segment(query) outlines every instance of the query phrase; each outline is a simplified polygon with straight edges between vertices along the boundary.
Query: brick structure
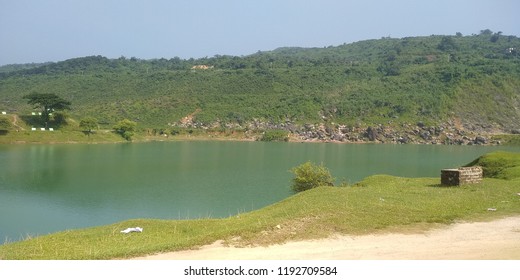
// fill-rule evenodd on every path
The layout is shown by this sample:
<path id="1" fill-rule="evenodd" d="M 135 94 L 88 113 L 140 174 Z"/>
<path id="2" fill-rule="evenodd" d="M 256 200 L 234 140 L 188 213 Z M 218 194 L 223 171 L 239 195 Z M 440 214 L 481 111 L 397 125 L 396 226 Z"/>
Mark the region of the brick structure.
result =
<path id="1" fill-rule="evenodd" d="M 483 175 L 483 169 L 479 166 L 474 166 L 472 167 L 463 167 L 456 169 L 445 169 L 441 170 L 441 184 L 451 186 L 458 186 L 464 184 L 470 184 L 481 183 Z"/>

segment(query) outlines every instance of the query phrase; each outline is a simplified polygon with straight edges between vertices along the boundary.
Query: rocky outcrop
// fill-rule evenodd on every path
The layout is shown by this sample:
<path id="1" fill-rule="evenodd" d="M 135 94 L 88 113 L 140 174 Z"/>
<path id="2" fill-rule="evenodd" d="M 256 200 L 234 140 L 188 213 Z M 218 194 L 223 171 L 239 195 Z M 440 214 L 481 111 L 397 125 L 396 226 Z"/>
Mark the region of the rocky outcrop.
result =
<path id="1" fill-rule="evenodd" d="M 331 125 L 327 126 L 323 124 L 305 124 L 299 129 L 295 129 L 291 132 L 296 139 L 303 141 L 328 141 L 352 143 L 372 142 L 377 143 L 387 143 L 406 144 L 410 143 L 423 144 L 471 145 L 494 145 L 501 144 L 497 141 L 492 141 L 488 138 L 486 133 L 477 133 L 456 128 L 447 123 L 442 125 L 434 126 L 427 126 L 422 123 L 417 123 L 416 125 L 406 124 L 394 125 L 390 124 L 385 126 L 381 124 L 374 126 L 365 127 L 361 126 Z"/>
<path id="2" fill-rule="evenodd" d="M 256 119 L 252 121 L 244 123 L 226 123 L 216 122 L 210 125 L 194 122 L 191 118 L 187 118 L 178 123 L 171 124 L 171 126 L 186 127 L 202 129 L 208 130 L 221 128 L 235 130 L 243 130 L 252 132 L 256 131 L 275 130 L 284 130 L 289 131 L 292 141 L 313 142 L 369 143 L 422 144 L 470 145 L 497 145 L 501 143 L 497 141 L 491 141 L 485 130 L 481 129 L 468 130 L 450 121 L 439 125 L 427 125 L 421 122 L 414 124 L 405 123 L 397 124 L 390 121 L 385 125 L 379 124 L 374 126 L 354 125 L 315 123 L 297 124 L 289 120 L 281 123 L 273 123 Z"/>

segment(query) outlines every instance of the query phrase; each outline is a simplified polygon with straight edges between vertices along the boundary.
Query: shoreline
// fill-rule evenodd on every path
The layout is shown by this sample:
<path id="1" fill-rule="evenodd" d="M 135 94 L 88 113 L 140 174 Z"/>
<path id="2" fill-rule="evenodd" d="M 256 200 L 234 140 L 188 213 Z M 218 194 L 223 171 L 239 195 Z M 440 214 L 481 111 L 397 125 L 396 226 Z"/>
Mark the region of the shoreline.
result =
<path id="1" fill-rule="evenodd" d="M 127 141 L 123 139 L 111 140 L 102 139 L 96 140 L 87 139 L 85 140 L 72 140 L 68 139 L 63 141 L 52 139 L 54 140 L 46 140 L 36 141 L 29 139 L 24 139 L 16 138 L 9 141 L 3 141 L 2 136 L 0 136 L 0 145 L 48 144 L 52 145 L 57 144 L 112 144 L 135 143 L 162 142 L 191 141 L 218 141 L 241 142 L 279 142 L 296 143 L 349 144 L 384 144 L 407 145 L 429 145 L 452 146 L 472 146 L 470 145 L 448 143 L 434 143 L 412 142 L 405 143 L 363 140 L 353 141 L 324 140 L 316 139 L 300 139 L 295 137 L 291 137 L 286 141 L 262 141 L 257 137 L 246 136 L 242 137 L 233 137 L 208 134 L 209 135 L 198 135 L 194 136 L 190 135 L 174 136 L 139 136 L 131 141 Z M 474 144 L 473 146 L 516 146 L 514 144 L 503 143 L 498 144 L 490 141 L 489 143 Z M 507 136 L 510 134 L 498 134 L 494 135 L 488 135 L 488 137 L 499 136 Z M 108 132 L 102 132 L 108 134 Z"/>
<path id="2" fill-rule="evenodd" d="M 414 124 L 404 122 L 372 125 L 364 124 L 351 125 L 330 123 L 299 124 L 289 121 L 282 123 L 273 123 L 256 121 L 241 125 L 232 123 L 220 124 L 221 128 L 217 126 L 205 126 L 200 123 L 194 123 L 189 117 L 185 122 L 171 124 L 165 129 L 161 129 L 141 127 L 135 131 L 132 141 L 127 141 L 111 129 L 105 128 L 94 130 L 90 133 L 83 131 L 75 125 L 75 121 L 71 119 L 70 124 L 52 131 L 29 130 L 17 124 L 18 116 L 14 115 L 13 125 L 20 129 L 3 131 L 0 135 L 0 144 L 92 144 L 163 141 L 255 141 L 305 143 L 372 144 L 409 144 L 470 146 L 471 145 L 496 146 L 505 145 L 520 145 L 520 130 L 507 130 L 496 127 L 463 126 L 460 121 L 452 120 L 437 124 L 426 125 L 422 121 Z"/>

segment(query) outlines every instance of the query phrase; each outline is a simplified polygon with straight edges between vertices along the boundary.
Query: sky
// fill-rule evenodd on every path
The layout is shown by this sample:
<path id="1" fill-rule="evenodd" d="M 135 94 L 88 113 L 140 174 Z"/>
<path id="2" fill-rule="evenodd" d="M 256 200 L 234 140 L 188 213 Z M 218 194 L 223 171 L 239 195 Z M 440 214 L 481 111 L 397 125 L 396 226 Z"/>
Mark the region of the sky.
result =
<path id="1" fill-rule="evenodd" d="M 185 59 L 192 58 L 211 57 L 215 55 L 248 55 L 260 51 L 267 51 L 282 47 L 317 47 L 332 46 L 364 40 L 385 37 L 399 38 L 411 36 L 450 35 L 460 32 L 464 35 L 477 34 L 484 29 L 520 37 L 520 1 L 512 0 L 355 0 L 140 0 L 0 0 L 0 65 L 22 63 L 57 61 L 92 55 L 101 55 L 109 58 L 130 57 L 145 59 L 181 57 Z"/>

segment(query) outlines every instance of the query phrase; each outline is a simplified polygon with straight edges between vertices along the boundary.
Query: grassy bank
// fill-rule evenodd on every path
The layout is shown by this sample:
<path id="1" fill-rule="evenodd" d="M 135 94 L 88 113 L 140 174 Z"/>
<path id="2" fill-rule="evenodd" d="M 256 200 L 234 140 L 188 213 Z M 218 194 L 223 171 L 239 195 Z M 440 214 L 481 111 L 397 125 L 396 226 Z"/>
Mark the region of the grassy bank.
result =
<path id="1" fill-rule="evenodd" d="M 439 224 L 448 224 L 463 220 L 482 220 L 520 214 L 520 177 L 509 176 L 509 180 L 492 178 L 485 178 L 481 184 L 456 187 L 440 187 L 438 178 L 406 178 L 383 175 L 375 175 L 367 178 L 351 187 L 321 187 L 300 193 L 273 205 L 254 211 L 222 219 L 176 220 L 131 220 L 104 226 L 61 232 L 0 246 L 0 259 L 104 259 L 125 258 L 148 254 L 192 248 L 219 240 L 224 240 L 234 245 L 264 245 L 295 240 L 326 237 L 336 233 L 345 234 L 362 234 L 395 231 L 427 229 Z M 497 162 L 500 157 L 520 158 L 520 154 L 493 153 L 486 156 L 488 161 Z M 144 228 L 143 233 L 121 234 L 121 229 L 138 226 Z M 493 207 L 497 211 L 487 211 Z M 482 160 L 481 164 L 489 164 Z"/>
<path id="2" fill-rule="evenodd" d="M 518 180 L 520 177 L 520 157 L 518 153 L 514 153 L 498 151 L 497 152 L 489 153 L 485 155 L 480 157 L 474 161 L 469 164 L 469 166 L 478 165 L 483 167 L 484 177 L 499 178 L 497 179 Z"/>
<path id="3" fill-rule="evenodd" d="M 123 142 L 126 140 L 114 133 L 101 131 L 88 136 L 84 133 L 80 131 L 59 130 L 53 131 L 14 131 L 4 135 L 0 136 L 0 144 L 22 144 L 26 143 L 43 144 L 66 143 L 112 143 Z"/>
<path id="4" fill-rule="evenodd" d="M 67 123 L 58 126 L 51 124 L 50 127 L 55 127 L 52 131 L 49 129 L 42 130 L 45 125 L 38 119 L 27 120 L 27 116 L 19 116 L 15 114 L 10 114 L 4 117 L 10 124 L 8 130 L 2 128 L 0 121 L 0 144 L 22 144 L 26 143 L 41 144 L 72 143 L 120 143 L 128 141 L 119 134 L 117 134 L 113 128 L 108 126 L 98 128 L 89 133 L 79 126 L 80 121 L 70 118 L 67 119 Z M 137 128 L 130 140 L 133 142 L 191 140 L 232 140 L 249 141 L 257 139 L 261 136 L 261 132 L 254 132 L 242 130 L 222 129 L 176 128 L 163 129 L 141 128 Z"/>
<path id="5" fill-rule="evenodd" d="M 100 130 L 88 135 L 83 131 L 72 129 L 63 129 L 52 131 L 43 131 L 39 130 L 35 131 L 26 130 L 22 131 L 11 131 L 0 136 L 0 144 L 26 144 L 24 143 L 41 144 L 72 143 L 94 144 L 101 143 L 118 143 L 129 142 L 111 130 Z M 132 137 L 132 142 L 164 141 L 209 140 L 214 140 L 251 141 L 260 136 L 254 134 L 247 134 L 243 132 L 226 131 L 222 132 L 210 132 L 198 131 L 191 133 L 188 132 L 175 135 L 167 135 L 167 136 L 152 134 L 147 131 L 139 131 Z"/>

